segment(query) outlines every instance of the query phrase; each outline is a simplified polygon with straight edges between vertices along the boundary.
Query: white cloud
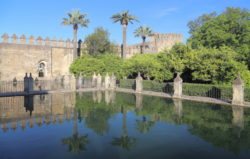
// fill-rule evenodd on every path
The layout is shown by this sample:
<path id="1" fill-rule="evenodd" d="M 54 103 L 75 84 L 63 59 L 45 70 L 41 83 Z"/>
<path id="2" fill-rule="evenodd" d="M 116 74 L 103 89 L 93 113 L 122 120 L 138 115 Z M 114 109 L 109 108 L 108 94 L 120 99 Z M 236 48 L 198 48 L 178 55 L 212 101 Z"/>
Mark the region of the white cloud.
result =
<path id="1" fill-rule="evenodd" d="M 155 15 L 156 18 L 161 18 L 171 14 L 172 13 L 174 13 L 178 11 L 178 8 L 170 7 L 172 8 L 167 8 L 157 11 Z"/>

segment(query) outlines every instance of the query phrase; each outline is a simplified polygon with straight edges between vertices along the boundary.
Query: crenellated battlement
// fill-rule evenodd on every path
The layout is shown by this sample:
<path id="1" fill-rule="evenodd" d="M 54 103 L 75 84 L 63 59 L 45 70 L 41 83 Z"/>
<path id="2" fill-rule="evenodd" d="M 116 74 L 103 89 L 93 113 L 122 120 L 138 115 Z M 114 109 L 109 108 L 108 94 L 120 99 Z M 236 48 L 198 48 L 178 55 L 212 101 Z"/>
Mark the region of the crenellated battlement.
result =
<path id="1" fill-rule="evenodd" d="M 144 53 L 156 53 L 164 50 L 165 49 L 171 49 L 173 45 L 177 43 L 181 43 L 183 41 L 183 37 L 182 34 L 170 33 L 164 33 L 166 34 L 159 33 L 155 33 L 150 36 L 148 41 L 146 42 L 145 43 Z M 141 52 L 142 43 L 138 43 L 140 44 L 136 44 L 127 46 L 127 58 L 129 58 Z"/>
<path id="2" fill-rule="evenodd" d="M 183 38 L 182 34 L 170 33 L 164 34 L 158 33 L 154 33 L 150 38 L 151 40 L 149 41 L 156 41 L 154 40 L 159 41 L 167 41 L 165 40 L 169 41 L 174 40 L 172 41 L 178 40 L 182 40 Z"/>
<path id="3" fill-rule="evenodd" d="M 30 45 L 45 46 L 58 47 L 69 48 L 73 48 L 73 42 L 69 39 L 66 40 L 66 41 L 62 39 L 57 40 L 56 38 L 51 39 L 48 37 L 47 36 L 44 40 L 41 36 L 38 36 L 36 39 L 34 36 L 26 37 L 25 35 L 21 35 L 19 38 L 16 34 L 14 34 L 11 36 L 10 36 L 6 33 L 1 36 L 2 40 L 0 43 L 16 44 L 25 45 Z"/>

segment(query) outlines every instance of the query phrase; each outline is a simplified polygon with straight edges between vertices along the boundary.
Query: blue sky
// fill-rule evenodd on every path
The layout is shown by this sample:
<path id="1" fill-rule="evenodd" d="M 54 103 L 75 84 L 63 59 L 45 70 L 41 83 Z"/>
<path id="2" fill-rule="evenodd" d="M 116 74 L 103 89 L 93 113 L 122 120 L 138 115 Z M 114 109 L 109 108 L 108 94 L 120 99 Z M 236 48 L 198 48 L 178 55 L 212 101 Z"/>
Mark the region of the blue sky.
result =
<path id="1" fill-rule="evenodd" d="M 63 17 L 67 17 L 67 13 L 74 9 L 78 9 L 87 14 L 90 21 L 89 28 L 79 28 L 79 38 L 84 39 L 85 36 L 93 32 L 94 28 L 101 26 L 109 30 L 111 40 L 119 44 L 122 42 L 121 26 L 112 22 L 110 18 L 113 14 L 121 11 L 128 10 L 139 18 L 140 22 L 128 26 L 128 43 L 131 44 L 136 43 L 142 40 L 134 37 L 133 33 L 135 29 L 141 25 L 146 25 L 152 28 L 155 32 L 166 33 L 179 33 L 183 34 L 185 40 L 189 37 L 187 24 L 188 22 L 205 13 L 209 13 L 215 11 L 219 13 L 225 10 L 226 7 L 238 7 L 250 9 L 250 0 L 1 0 L 0 5 L 0 34 L 6 33 L 11 34 L 15 33 L 19 36 L 23 34 L 30 36 L 30 35 L 54 38 L 64 38 L 62 39 L 72 38 L 72 27 L 68 26 L 62 26 L 61 23 Z"/>

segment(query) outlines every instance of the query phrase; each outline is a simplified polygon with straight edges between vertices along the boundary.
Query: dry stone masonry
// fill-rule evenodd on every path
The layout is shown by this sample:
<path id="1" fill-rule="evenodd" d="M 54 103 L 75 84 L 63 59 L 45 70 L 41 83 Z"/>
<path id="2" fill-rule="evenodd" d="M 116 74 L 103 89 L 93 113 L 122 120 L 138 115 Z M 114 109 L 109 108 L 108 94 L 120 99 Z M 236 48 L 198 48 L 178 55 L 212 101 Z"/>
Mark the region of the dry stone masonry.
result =
<path id="1" fill-rule="evenodd" d="M 31 72 L 35 79 L 37 76 L 39 79 L 49 80 L 55 77 L 59 76 L 68 75 L 70 74 L 69 69 L 70 65 L 73 61 L 73 43 L 69 39 L 66 41 L 53 39 L 52 41 L 48 37 L 44 39 L 41 36 L 37 37 L 31 36 L 27 38 L 24 34 L 19 37 L 15 34 L 11 36 L 4 34 L 0 43 L 0 81 L 10 81 L 15 77 L 19 80 L 23 78 L 23 75 L 27 72 Z"/>

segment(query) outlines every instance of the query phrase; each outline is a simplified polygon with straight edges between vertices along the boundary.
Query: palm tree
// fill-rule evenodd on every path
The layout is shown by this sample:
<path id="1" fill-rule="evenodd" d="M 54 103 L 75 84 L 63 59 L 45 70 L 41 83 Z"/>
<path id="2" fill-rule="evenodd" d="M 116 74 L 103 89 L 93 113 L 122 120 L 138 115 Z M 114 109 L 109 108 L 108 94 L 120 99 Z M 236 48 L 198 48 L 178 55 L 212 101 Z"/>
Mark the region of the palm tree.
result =
<path id="1" fill-rule="evenodd" d="M 133 137 L 129 137 L 128 135 L 126 123 L 126 115 L 127 113 L 124 107 L 122 105 L 121 111 L 123 115 L 123 123 L 122 130 L 123 128 L 123 133 L 121 137 L 117 137 L 113 138 L 113 140 L 111 144 L 115 146 L 119 146 L 124 149 L 129 150 L 130 150 L 131 147 L 135 145 L 136 141 L 137 140 Z"/>
<path id="2" fill-rule="evenodd" d="M 140 26 L 140 27 L 136 29 L 134 33 L 135 35 L 135 37 L 141 37 L 142 39 L 142 46 L 141 53 L 144 53 L 145 47 L 145 42 L 147 37 L 151 35 L 152 35 L 153 32 L 151 28 L 149 27 L 144 26 Z"/>
<path id="3" fill-rule="evenodd" d="M 123 11 L 123 12 L 115 14 L 110 18 L 112 19 L 114 23 L 119 22 L 120 22 L 121 26 L 122 24 L 123 30 L 123 37 L 122 52 L 122 58 L 126 58 L 126 37 L 127 27 L 129 23 L 133 24 L 133 21 L 138 21 L 136 17 L 130 14 L 129 15 L 129 11 Z"/>
<path id="4" fill-rule="evenodd" d="M 73 133 L 72 137 L 69 137 L 62 139 L 62 143 L 68 145 L 68 148 L 70 152 L 78 153 L 82 150 L 86 150 L 86 143 L 87 145 L 89 141 L 88 139 L 88 135 L 79 136 L 78 132 L 77 115 L 77 111 L 75 108 L 74 113 L 74 122 Z"/>
<path id="5" fill-rule="evenodd" d="M 68 13 L 68 18 L 63 18 L 62 24 L 65 25 L 72 25 L 73 27 L 74 43 L 74 60 L 77 56 L 77 34 L 78 28 L 79 26 L 83 27 L 87 27 L 89 22 L 89 19 L 86 18 L 87 15 L 85 14 L 81 14 L 79 10 L 73 10 L 72 12 Z"/>

